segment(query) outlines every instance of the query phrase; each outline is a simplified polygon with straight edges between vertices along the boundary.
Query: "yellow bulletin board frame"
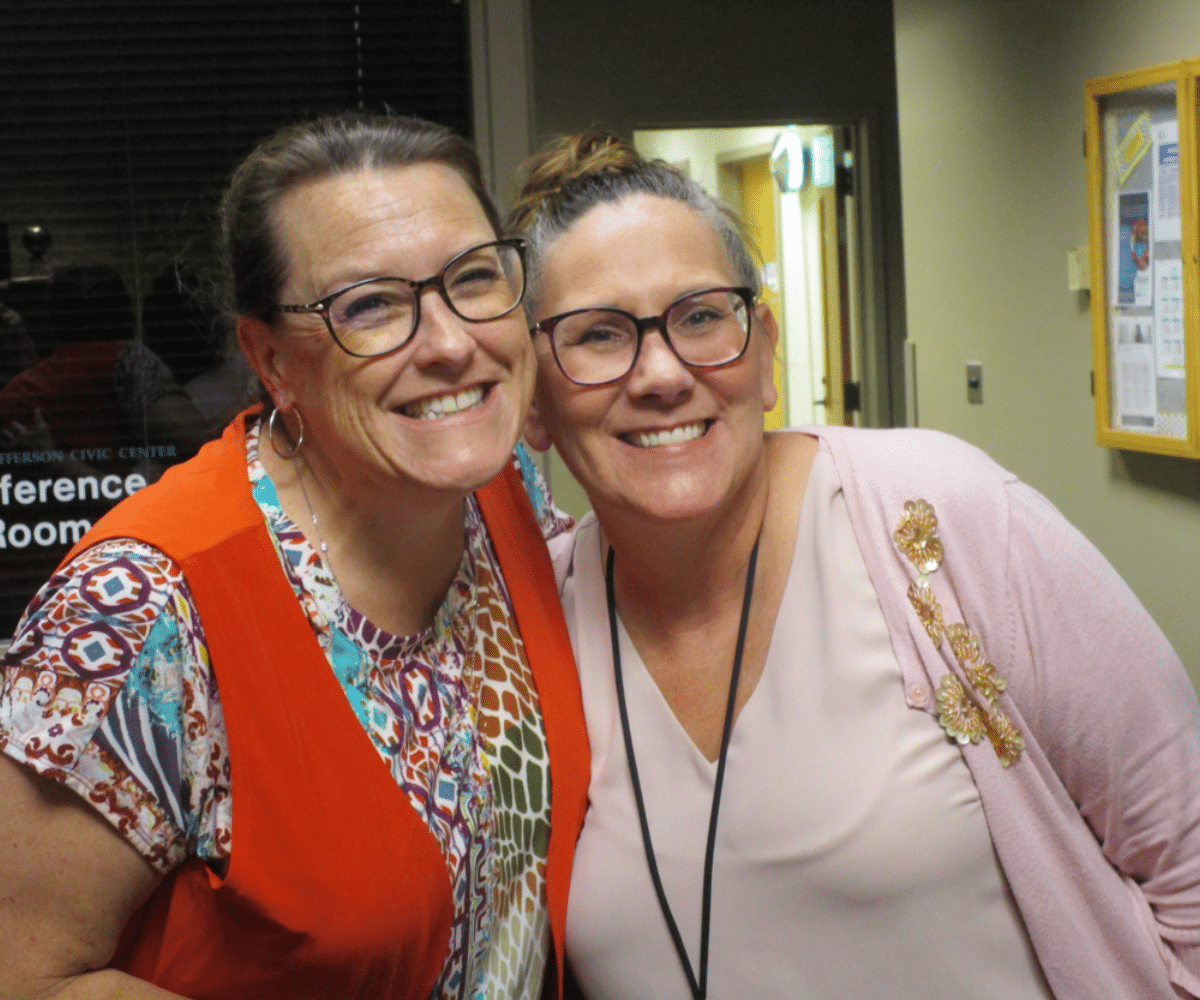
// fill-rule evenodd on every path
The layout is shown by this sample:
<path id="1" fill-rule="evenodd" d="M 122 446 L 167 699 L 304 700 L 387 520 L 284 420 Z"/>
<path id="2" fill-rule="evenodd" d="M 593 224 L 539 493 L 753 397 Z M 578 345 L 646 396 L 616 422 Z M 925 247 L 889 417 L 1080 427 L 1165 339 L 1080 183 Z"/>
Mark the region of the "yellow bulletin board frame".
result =
<path id="1" fill-rule="evenodd" d="M 1086 83 L 1086 137 L 1096 440 L 1102 446 L 1200 459 L 1200 248 L 1197 213 L 1200 202 L 1198 171 L 1197 80 L 1200 76 L 1200 58 L 1100 78 Z M 1124 246 L 1110 247 L 1109 227 L 1117 212 L 1119 191 L 1147 153 L 1145 132 L 1150 121 L 1125 108 L 1135 118 L 1122 135 L 1105 137 L 1104 105 L 1131 93 L 1172 84 L 1175 89 L 1175 111 L 1178 130 L 1178 170 L 1180 231 L 1179 254 L 1182 276 L 1183 368 L 1186 433 L 1181 437 L 1159 432 L 1157 419 L 1153 431 L 1132 431 L 1114 427 L 1114 354 L 1127 349 L 1114 346 L 1113 325 L 1121 316 L 1122 308 L 1114 302 L 1114 274 L 1119 266 L 1115 255 L 1124 251 Z M 1159 350 L 1156 313 L 1147 321 L 1156 324 L 1155 351 Z"/>

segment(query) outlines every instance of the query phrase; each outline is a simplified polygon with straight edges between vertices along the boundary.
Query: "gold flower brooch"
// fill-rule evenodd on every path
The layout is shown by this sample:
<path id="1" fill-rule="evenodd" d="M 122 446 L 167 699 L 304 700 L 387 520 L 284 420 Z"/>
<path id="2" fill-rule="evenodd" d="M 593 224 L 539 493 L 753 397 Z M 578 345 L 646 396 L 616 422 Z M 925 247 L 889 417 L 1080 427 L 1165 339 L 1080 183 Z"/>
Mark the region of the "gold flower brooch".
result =
<path id="1" fill-rule="evenodd" d="M 966 682 L 949 669 L 938 684 L 936 695 L 939 723 L 947 733 L 961 744 L 977 743 L 987 736 L 1002 765 L 1007 768 L 1018 759 L 1025 746 L 1022 732 L 999 707 L 997 700 L 1008 684 L 986 659 L 978 636 L 961 623 L 946 624 L 942 608 L 931 588 L 928 574 L 938 571 L 944 555 L 943 546 L 937 534 L 937 518 L 933 507 L 923 499 L 904 503 L 904 512 L 893 535 L 896 545 L 918 572 L 918 578 L 908 587 L 907 596 L 935 648 L 940 649 L 947 640 Z"/>

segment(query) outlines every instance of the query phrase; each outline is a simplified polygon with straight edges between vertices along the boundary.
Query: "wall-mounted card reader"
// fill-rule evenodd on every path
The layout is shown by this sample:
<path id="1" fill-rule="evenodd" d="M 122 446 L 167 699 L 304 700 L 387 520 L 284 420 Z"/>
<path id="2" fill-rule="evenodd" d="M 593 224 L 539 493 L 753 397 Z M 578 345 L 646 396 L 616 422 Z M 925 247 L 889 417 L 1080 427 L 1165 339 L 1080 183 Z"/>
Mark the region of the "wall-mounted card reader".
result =
<path id="1" fill-rule="evenodd" d="M 982 362 L 968 362 L 966 366 L 967 378 L 967 401 L 971 404 L 983 404 L 982 378 Z"/>

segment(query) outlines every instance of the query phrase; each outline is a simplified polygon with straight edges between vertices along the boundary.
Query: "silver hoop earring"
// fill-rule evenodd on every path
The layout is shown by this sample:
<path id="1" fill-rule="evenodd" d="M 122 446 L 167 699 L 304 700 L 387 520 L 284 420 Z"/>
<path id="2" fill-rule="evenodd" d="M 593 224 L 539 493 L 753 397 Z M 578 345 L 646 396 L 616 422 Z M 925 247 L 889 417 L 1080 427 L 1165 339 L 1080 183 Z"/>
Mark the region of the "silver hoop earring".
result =
<path id="1" fill-rule="evenodd" d="M 300 424 L 299 433 L 290 450 L 281 451 L 276 442 L 276 420 L 281 412 L 276 406 L 272 411 L 268 421 L 268 436 L 272 449 L 278 457 L 284 460 L 293 460 L 298 453 L 303 443 L 304 437 L 304 425 L 302 415 L 298 409 L 292 408 Z"/>

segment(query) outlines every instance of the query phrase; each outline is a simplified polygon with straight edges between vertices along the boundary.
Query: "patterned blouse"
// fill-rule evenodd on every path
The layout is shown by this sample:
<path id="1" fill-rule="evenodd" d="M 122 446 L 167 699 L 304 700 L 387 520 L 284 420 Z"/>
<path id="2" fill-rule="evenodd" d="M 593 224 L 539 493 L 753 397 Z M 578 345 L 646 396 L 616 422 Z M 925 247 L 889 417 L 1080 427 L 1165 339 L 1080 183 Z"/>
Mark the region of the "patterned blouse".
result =
<path id="1" fill-rule="evenodd" d="M 532 676 L 496 557 L 474 497 L 466 503 L 464 558 L 433 623 L 417 636 L 396 636 L 380 630 L 347 605 L 320 554 L 283 510 L 258 456 L 258 425 L 250 426 L 246 438 L 249 479 L 285 574 L 363 729 L 443 849 L 455 902 L 449 956 L 433 997 L 537 997 L 549 948 L 549 924 L 544 902 L 549 823 L 549 779 L 542 723 Z M 87 549 L 48 582 L 31 602 L 4 659 L 0 706 L 0 751 L 75 790 L 103 814 L 153 866 L 165 873 L 189 857 L 200 857 L 220 874 L 228 866 L 233 834 L 229 751 L 219 694 L 199 616 L 179 566 L 152 545 L 116 538 Z M 554 510 L 530 457 L 519 446 L 515 457 L 547 538 L 571 524 Z"/>

